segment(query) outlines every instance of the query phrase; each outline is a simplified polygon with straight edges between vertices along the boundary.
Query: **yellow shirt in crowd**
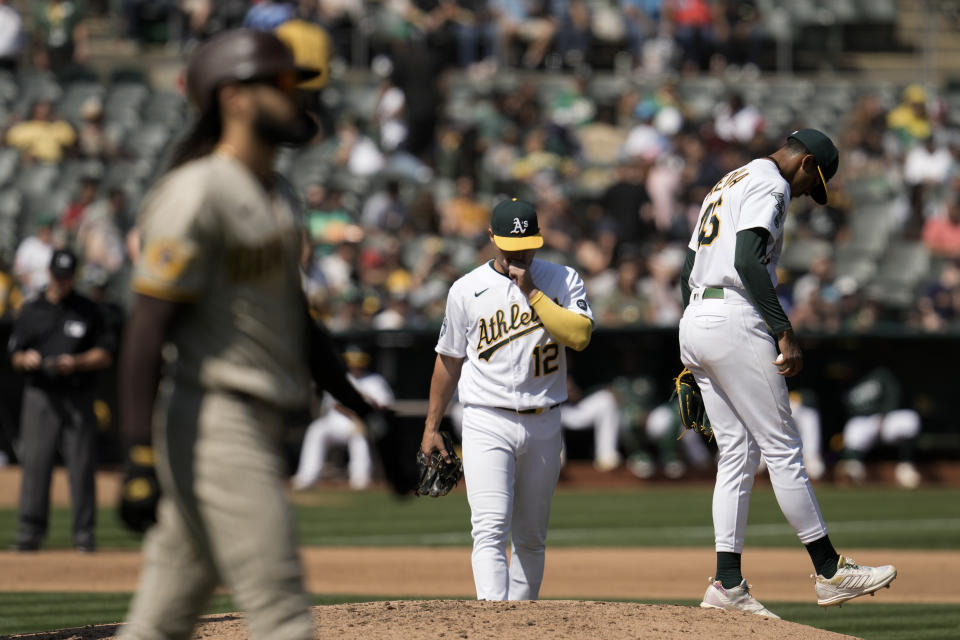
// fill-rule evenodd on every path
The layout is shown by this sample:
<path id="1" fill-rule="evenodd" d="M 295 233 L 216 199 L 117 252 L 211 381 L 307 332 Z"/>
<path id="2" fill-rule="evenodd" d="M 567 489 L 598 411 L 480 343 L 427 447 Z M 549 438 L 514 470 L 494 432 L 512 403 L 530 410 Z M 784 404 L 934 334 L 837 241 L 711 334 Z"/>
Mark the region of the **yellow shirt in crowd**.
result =
<path id="1" fill-rule="evenodd" d="M 18 123 L 7 132 L 7 143 L 19 149 L 28 156 L 40 161 L 50 163 L 58 163 L 62 160 L 64 148 L 74 145 L 76 139 L 76 135 L 72 127 L 65 121 L 57 121 L 53 122 L 35 120 Z"/>

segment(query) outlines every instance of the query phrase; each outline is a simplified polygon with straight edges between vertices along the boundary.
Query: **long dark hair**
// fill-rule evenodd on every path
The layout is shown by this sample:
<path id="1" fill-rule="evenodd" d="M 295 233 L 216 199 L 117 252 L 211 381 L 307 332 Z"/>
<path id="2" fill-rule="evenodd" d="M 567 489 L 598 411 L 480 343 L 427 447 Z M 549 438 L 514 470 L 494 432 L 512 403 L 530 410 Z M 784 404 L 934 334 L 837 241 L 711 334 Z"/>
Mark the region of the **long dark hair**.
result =
<path id="1" fill-rule="evenodd" d="M 209 154 L 213 151 L 219 141 L 222 134 L 222 120 L 218 105 L 215 100 L 212 105 L 193 123 L 187 134 L 176 143 L 169 164 L 163 173 L 167 173 L 191 161 Z"/>

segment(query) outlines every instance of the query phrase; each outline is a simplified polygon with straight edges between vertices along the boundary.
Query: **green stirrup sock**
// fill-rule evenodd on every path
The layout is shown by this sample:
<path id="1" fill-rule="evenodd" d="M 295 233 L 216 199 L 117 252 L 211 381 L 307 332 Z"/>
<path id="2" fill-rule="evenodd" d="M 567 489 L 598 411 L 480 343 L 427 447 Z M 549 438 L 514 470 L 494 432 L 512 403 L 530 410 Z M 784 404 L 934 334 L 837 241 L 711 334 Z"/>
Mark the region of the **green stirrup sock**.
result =
<path id="1" fill-rule="evenodd" d="M 729 552 L 717 552 L 717 567 L 715 580 L 720 582 L 725 589 L 734 588 L 740 585 L 743 579 L 741 572 L 741 554 Z"/>
<path id="2" fill-rule="evenodd" d="M 817 573 L 827 579 L 831 578 L 836 574 L 839 555 L 834 548 L 828 535 L 805 545 Z"/>

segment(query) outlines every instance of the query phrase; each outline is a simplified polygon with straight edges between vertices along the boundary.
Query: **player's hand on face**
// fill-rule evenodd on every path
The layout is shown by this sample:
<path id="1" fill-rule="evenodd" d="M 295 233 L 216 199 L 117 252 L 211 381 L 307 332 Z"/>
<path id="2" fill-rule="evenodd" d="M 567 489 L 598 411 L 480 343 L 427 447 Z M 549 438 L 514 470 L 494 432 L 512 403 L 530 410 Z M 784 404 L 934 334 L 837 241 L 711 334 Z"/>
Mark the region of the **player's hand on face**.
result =
<path id="1" fill-rule="evenodd" d="M 529 297 L 536 288 L 530 272 L 530 264 L 513 259 L 508 259 L 507 265 L 508 275 L 517 285 L 525 295 Z"/>
<path id="2" fill-rule="evenodd" d="M 421 450 L 428 459 L 434 451 L 438 451 L 443 457 L 445 462 L 451 462 L 450 452 L 446 451 L 446 447 L 438 430 L 425 429 L 421 444 Z"/>
<path id="3" fill-rule="evenodd" d="M 781 353 L 773 363 L 778 367 L 778 374 L 787 377 L 791 377 L 797 375 L 802 370 L 803 364 L 803 356 L 792 330 L 786 330 L 778 337 L 778 344 Z"/>

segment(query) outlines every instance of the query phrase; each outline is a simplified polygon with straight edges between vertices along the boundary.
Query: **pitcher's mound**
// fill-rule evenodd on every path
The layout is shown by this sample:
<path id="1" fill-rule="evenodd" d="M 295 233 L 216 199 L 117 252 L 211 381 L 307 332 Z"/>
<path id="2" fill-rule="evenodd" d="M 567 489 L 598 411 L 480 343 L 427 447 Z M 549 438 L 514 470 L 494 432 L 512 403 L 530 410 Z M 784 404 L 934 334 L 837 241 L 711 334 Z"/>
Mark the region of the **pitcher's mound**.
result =
<path id="1" fill-rule="evenodd" d="M 494 602 L 430 600 L 359 603 L 314 607 L 313 612 L 318 631 L 316 637 L 356 640 L 415 638 L 419 640 L 497 639 L 526 640 L 633 640 L 640 638 L 674 639 L 707 638 L 714 640 L 836 640 L 853 638 L 782 620 L 772 620 L 753 615 L 679 606 L 584 601 Z M 247 638 L 241 615 L 228 614 L 205 617 L 193 638 L 207 640 L 241 640 Z M 114 637 L 116 624 L 15 637 L 33 640 L 107 640 Z"/>

